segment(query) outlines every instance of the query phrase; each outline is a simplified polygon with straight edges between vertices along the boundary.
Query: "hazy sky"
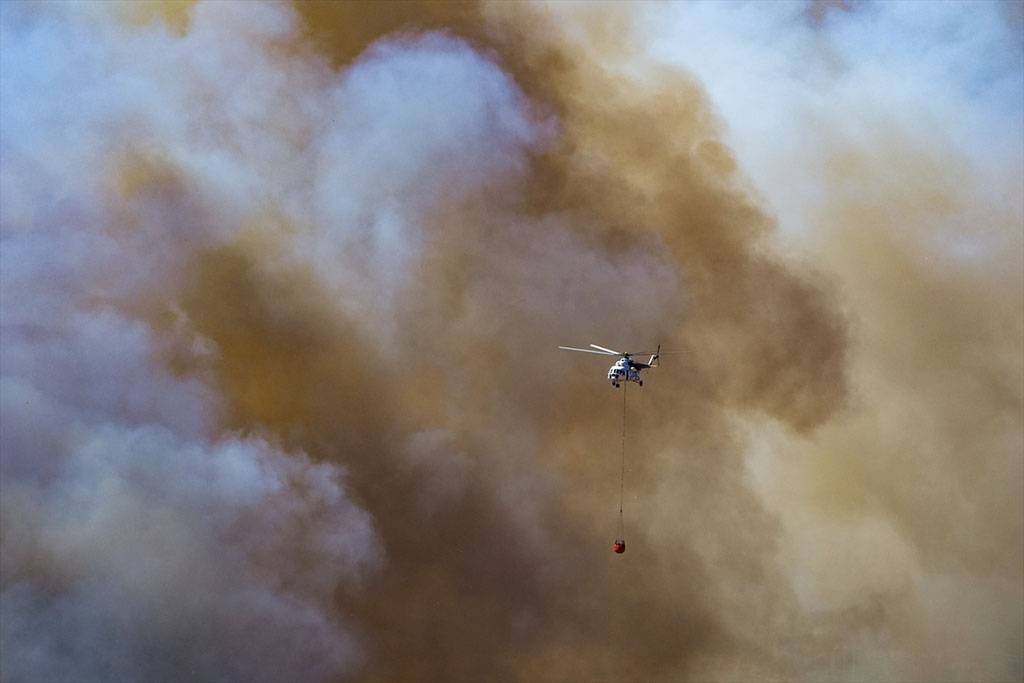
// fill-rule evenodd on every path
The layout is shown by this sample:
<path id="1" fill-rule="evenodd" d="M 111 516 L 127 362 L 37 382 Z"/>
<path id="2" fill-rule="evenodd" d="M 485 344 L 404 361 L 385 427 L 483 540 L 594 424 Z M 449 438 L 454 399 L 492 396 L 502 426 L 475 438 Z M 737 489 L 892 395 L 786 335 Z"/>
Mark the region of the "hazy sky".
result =
<path id="1" fill-rule="evenodd" d="M 0 3 L 0 678 L 4 681 L 1004 681 L 1024 679 L 1024 10 L 1022 2 L 276 3 L 230 2 Z M 625 555 L 616 555 L 622 395 L 606 383 L 607 359 L 556 350 L 589 344 L 675 352 L 627 391 Z"/>

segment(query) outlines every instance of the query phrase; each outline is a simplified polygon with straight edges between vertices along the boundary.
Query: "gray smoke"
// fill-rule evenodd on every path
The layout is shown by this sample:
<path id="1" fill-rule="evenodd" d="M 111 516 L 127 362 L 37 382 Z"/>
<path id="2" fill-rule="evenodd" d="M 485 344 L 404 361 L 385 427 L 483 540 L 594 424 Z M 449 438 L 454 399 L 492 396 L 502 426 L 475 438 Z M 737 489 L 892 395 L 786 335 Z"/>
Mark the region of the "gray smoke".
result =
<path id="1" fill-rule="evenodd" d="M 0 678 L 7 680 L 1018 680 L 1024 675 L 1022 433 L 1024 319 L 1020 4 L 709 3 L 623 6 L 521 3 L 351 3 L 2 4 L 0 8 L 0 401 Z M 626 555 L 608 551 L 617 523 L 621 395 L 606 388 L 601 360 L 554 349 L 588 343 L 676 350 L 628 400 Z"/>

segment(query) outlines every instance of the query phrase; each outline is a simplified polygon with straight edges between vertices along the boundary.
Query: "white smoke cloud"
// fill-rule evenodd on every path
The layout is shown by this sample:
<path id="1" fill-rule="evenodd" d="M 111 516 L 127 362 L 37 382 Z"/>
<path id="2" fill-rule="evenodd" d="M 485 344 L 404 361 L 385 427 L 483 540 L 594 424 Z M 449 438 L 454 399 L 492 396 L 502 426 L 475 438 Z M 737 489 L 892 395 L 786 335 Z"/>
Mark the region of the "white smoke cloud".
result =
<path id="1" fill-rule="evenodd" d="M 1019 3 L 924 2 L 908 3 L 824 3 L 786 2 L 688 3 L 646 12 L 639 21 L 651 58 L 683 68 L 699 77 L 726 126 L 723 136 L 771 209 L 778 215 L 781 231 L 811 237 L 821 228 L 819 212 L 836 188 L 824 188 L 837 139 L 866 149 L 894 139 L 943 159 L 952 154 L 969 161 L 974 191 L 999 205 L 1009 204 L 1020 214 L 1020 191 L 1012 182 L 1022 174 L 1021 72 L 1024 49 L 1019 36 Z M 916 181 L 878 160 L 871 168 L 880 183 L 893 188 Z"/>
<path id="2" fill-rule="evenodd" d="M 45 485 L 7 478 L 4 492 L 3 643 L 6 680 L 91 680 L 164 678 L 185 670 L 199 679 L 272 680 L 293 676 L 305 680 L 326 680 L 358 663 L 356 642 L 346 626 L 326 608 L 338 579 L 353 580 L 376 562 L 374 537 L 368 517 L 345 499 L 339 472 L 330 465 L 313 466 L 303 457 L 285 454 L 258 440 L 228 439 L 211 444 L 185 443 L 161 426 L 73 426 L 65 436 L 68 452 L 45 454 L 65 460 Z"/>
<path id="3" fill-rule="evenodd" d="M 524 174 L 527 154 L 543 145 L 548 125 L 538 119 L 509 75 L 465 43 L 440 34 L 398 36 L 376 43 L 347 70 L 329 94 L 330 122 L 313 148 L 311 214 L 307 217 L 314 233 L 300 244 L 300 258 L 313 262 L 325 283 L 345 293 L 348 310 L 387 336 L 395 310 L 394 293 L 407 286 L 410 267 L 433 231 L 457 231 L 453 226 L 431 224 L 445 209 L 471 201 L 488 192 L 498 192 Z"/>
<path id="4" fill-rule="evenodd" d="M 278 6 L 211 3 L 196 7 L 193 30 L 181 38 L 158 26 L 127 28 L 102 6 L 5 4 L 2 10 L 2 264 L 2 487 L 0 642 L 3 680 L 154 680 L 188 676 L 201 680 L 328 680 L 359 665 L 357 634 L 331 606 L 338 586 L 355 589 L 361 576 L 379 566 L 381 553 L 369 515 L 346 498 L 344 469 L 283 451 L 262 439 L 221 432 L 219 400 L 202 368 L 218 351 L 193 331 L 172 300 L 184 279 L 179 267 L 196 252 L 235 235 L 260 208 L 265 193 L 284 192 L 276 171 L 298 157 L 289 132 L 310 126 L 310 117 L 296 118 L 294 109 L 330 106 L 318 64 L 268 58 L 271 45 L 293 29 L 291 12 Z M 175 318 L 171 331 L 157 330 L 143 313 L 151 306 Z M 176 374 L 166 362 L 177 353 L 194 369 Z M 157 174 L 162 182 L 147 185 L 147 174 Z"/>

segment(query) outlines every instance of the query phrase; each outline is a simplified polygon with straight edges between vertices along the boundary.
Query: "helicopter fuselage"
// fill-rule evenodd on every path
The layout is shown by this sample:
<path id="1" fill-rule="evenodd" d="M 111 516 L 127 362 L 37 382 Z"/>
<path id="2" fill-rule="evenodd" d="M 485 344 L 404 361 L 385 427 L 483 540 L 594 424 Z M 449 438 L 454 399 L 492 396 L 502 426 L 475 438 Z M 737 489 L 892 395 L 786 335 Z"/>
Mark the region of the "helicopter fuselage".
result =
<path id="1" fill-rule="evenodd" d="M 642 386 L 643 383 L 640 375 L 640 371 L 650 366 L 646 364 L 633 362 L 628 356 L 620 359 L 614 364 L 610 368 L 607 376 L 613 387 L 618 388 L 622 382 L 626 381 L 631 382 L 635 382 Z"/>

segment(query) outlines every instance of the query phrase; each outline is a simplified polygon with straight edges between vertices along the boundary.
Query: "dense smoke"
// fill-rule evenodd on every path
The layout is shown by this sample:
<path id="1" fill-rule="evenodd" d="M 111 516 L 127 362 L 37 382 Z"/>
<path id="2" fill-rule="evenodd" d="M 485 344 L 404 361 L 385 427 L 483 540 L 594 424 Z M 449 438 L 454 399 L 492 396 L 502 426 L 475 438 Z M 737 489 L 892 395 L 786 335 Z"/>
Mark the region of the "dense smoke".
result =
<path id="1" fill-rule="evenodd" d="M 623 5 L 484 3 L 203 3 L 3 4 L 0 8 L 2 423 L 0 562 L 0 677 L 4 680 L 1016 680 L 1024 676 L 1024 526 L 1022 394 L 1024 315 L 1021 5 L 795 3 Z M 644 351 L 659 343 L 676 354 L 627 392 L 626 555 L 608 551 L 617 523 L 622 394 L 607 388 L 602 359 L 555 350 L 593 342 Z"/>

